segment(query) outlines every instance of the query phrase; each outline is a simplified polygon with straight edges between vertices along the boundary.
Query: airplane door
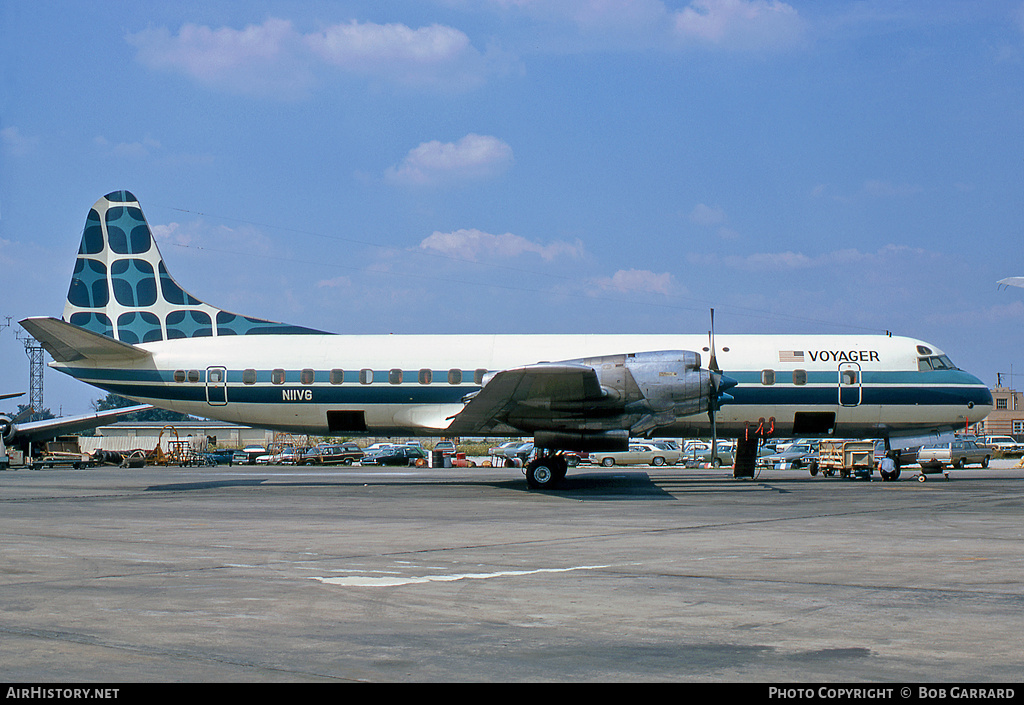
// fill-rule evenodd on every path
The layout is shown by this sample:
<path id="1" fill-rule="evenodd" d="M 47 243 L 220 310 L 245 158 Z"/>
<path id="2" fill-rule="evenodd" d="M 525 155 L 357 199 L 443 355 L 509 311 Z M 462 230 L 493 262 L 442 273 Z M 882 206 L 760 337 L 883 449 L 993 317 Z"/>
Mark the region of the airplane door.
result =
<path id="1" fill-rule="evenodd" d="M 861 370 L 859 363 L 848 363 L 839 364 L 839 373 L 838 388 L 839 402 L 841 406 L 851 407 L 860 405 L 862 397 Z"/>
<path id="2" fill-rule="evenodd" d="M 226 380 L 226 368 L 221 366 L 212 366 L 207 368 L 206 383 L 206 393 L 208 405 L 227 405 Z"/>

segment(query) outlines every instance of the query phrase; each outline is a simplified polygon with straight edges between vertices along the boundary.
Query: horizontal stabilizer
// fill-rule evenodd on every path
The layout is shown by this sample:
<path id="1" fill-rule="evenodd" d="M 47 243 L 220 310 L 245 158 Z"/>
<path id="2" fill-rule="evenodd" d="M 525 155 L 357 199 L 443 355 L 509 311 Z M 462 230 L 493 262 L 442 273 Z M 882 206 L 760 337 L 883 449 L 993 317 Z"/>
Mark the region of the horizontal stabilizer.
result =
<path id="1" fill-rule="evenodd" d="M 97 333 L 82 328 L 51 317 L 36 317 L 22 320 L 21 324 L 42 346 L 56 361 L 65 363 L 86 360 L 109 362 L 114 360 L 127 361 L 143 360 L 151 355 L 148 351 Z"/>

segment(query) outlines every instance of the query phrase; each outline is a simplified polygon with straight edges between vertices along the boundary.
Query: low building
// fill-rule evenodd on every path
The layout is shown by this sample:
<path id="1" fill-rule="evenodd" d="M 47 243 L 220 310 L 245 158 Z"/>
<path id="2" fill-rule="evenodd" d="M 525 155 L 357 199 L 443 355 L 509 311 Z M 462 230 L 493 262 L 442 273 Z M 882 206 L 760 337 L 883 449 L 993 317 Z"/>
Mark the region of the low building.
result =
<path id="1" fill-rule="evenodd" d="M 159 444 L 166 451 L 170 440 L 190 440 L 190 446 L 198 450 L 236 448 L 241 448 L 247 445 L 261 445 L 268 448 L 281 437 L 273 431 L 216 421 L 197 420 L 188 422 L 121 422 L 98 427 L 94 436 L 80 438 L 80 445 L 84 453 L 99 450 L 125 452 L 137 449 L 152 450 Z"/>
<path id="2" fill-rule="evenodd" d="M 1011 436 L 1018 441 L 1024 441 L 1024 399 L 1021 392 L 1001 386 L 996 386 L 991 391 L 994 403 L 993 411 L 981 424 L 980 435 L 1006 435 Z"/>

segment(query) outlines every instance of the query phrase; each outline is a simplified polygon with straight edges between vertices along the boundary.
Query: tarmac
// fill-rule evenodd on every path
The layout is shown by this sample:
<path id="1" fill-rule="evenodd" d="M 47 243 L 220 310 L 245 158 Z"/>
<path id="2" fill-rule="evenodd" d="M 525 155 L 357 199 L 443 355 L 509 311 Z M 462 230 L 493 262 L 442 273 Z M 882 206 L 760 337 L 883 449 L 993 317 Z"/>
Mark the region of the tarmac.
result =
<path id="1" fill-rule="evenodd" d="M 897 483 L 812 477 L 805 471 L 763 471 L 753 480 L 733 480 L 730 469 L 645 468 L 572 468 L 561 489 L 531 492 L 518 468 L 363 468 L 255 467 L 13 470 L 0 472 L 0 681 L 8 683 L 321 682 L 414 682 L 1021 683 L 1024 634 L 1024 472 L 1008 460 L 918 481 L 907 469 Z"/>

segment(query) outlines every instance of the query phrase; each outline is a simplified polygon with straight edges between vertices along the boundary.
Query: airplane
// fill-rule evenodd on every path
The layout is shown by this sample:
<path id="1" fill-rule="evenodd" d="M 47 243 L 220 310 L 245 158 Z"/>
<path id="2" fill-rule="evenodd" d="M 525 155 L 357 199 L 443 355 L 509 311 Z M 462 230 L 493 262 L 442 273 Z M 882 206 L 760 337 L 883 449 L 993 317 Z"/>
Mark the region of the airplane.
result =
<path id="1" fill-rule="evenodd" d="M 20 417 L 31 415 L 32 411 L 31 406 L 18 415 L 12 416 L 0 413 L 0 468 L 6 467 L 9 463 L 8 448 L 17 446 L 26 450 L 27 455 L 31 455 L 31 444 L 55 438 L 62 435 L 77 433 L 100 426 L 128 414 L 153 408 L 148 403 L 93 413 L 28 422 L 21 422 Z M 0 394 L 0 400 L 21 396 L 23 393 Z"/>
<path id="2" fill-rule="evenodd" d="M 292 432 L 327 435 L 532 437 L 539 453 L 525 468 L 529 488 L 554 488 L 565 477 L 568 451 L 626 450 L 631 435 L 694 436 L 720 433 L 742 438 L 767 424 L 778 435 L 884 438 L 887 442 L 951 432 L 983 419 L 993 407 L 991 393 L 977 377 L 958 369 L 936 345 L 915 339 L 885 335 L 720 335 L 716 345 L 713 321 L 708 335 L 343 335 L 236 314 L 211 306 L 184 290 L 169 273 L 135 195 L 121 189 L 99 199 L 88 213 L 62 319 L 35 316 L 19 322 L 54 357 L 51 366 L 80 380 L 141 403 L 228 422 Z"/>

